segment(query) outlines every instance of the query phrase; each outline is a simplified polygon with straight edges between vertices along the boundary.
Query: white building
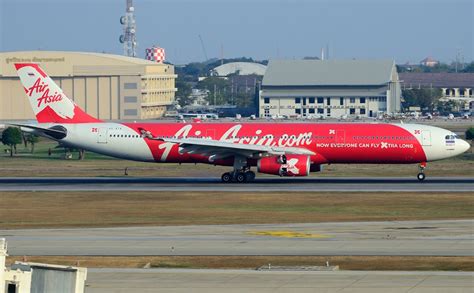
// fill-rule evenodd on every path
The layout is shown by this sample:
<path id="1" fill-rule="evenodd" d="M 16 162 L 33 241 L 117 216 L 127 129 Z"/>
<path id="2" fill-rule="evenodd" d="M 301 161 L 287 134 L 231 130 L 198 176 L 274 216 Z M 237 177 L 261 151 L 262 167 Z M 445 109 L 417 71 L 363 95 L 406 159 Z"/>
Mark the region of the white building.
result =
<path id="1" fill-rule="evenodd" d="M 441 89 L 441 101 L 447 101 L 451 100 L 456 102 L 461 106 L 461 110 L 469 110 L 474 108 L 474 73 L 449 73 L 445 72 L 435 73 L 425 73 L 419 72 L 415 73 L 409 72 L 400 73 L 400 78 L 402 82 L 402 89 L 419 89 L 424 88 Z"/>
<path id="2" fill-rule="evenodd" d="M 5 264 L 7 253 L 7 244 L 5 238 L 0 238 L 0 293 L 10 293 L 53 292 L 76 293 L 83 293 L 85 289 L 85 282 L 87 275 L 87 269 L 78 267 L 55 265 L 27 262 L 16 262 L 8 269 Z"/>
<path id="3" fill-rule="evenodd" d="M 343 116 L 355 116 L 376 117 L 380 113 L 395 113 L 400 111 L 401 103 L 400 97 L 401 93 L 397 71 L 394 61 L 390 60 L 271 60 L 263 79 L 259 100 L 259 117 L 270 117 L 275 115 L 288 116 L 311 116 L 315 115 L 339 118 Z"/>

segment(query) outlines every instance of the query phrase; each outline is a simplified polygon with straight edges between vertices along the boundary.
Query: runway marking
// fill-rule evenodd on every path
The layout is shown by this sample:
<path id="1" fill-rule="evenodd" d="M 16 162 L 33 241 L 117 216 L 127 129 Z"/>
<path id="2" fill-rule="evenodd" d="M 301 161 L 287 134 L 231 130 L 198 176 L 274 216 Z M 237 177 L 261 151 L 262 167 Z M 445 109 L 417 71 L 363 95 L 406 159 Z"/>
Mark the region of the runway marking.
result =
<path id="1" fill-rule="evenodd" d="M 302 233 L 303 232 L 289 231 L 249 231 L 248 234 L 260 236 L 285 237 L 283 238 L 329 238 L 330 236 L 322 234 Z"/>

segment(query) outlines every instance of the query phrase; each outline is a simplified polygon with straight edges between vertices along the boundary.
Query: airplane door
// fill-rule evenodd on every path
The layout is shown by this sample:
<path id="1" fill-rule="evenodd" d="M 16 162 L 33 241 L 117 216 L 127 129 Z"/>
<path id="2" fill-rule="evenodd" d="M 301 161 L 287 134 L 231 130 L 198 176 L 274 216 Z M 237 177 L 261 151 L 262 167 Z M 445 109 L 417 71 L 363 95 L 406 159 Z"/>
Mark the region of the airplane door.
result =
<path id="1" fill-rule="evenodd" d="M 106 128 L 99 128 L 98 130 L 97 143 L 107 143 L 107 139 L 108 129 Z"/>
<path id="2" fill-rule="evenodd" d="M 431 146 L 431 134 L 429 130 L 424 130 L 421 132 L 422 136 L 422 146 Z"/>

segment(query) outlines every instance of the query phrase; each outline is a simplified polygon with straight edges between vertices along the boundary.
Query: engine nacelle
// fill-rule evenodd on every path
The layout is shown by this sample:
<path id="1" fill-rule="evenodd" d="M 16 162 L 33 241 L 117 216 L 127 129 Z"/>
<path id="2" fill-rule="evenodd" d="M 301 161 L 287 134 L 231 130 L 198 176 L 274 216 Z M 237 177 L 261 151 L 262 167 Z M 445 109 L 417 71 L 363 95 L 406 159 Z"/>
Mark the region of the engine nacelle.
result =
<path id="1" fill-rule="evenodd" d="M 260 159 L 257 163 L 258 172 L 268 174 L 283 176 L 308 176 L 310 171 L 310 157 L 303 155 L 286 155 L 286 164 L 281 157 L 267 157 Z"/>

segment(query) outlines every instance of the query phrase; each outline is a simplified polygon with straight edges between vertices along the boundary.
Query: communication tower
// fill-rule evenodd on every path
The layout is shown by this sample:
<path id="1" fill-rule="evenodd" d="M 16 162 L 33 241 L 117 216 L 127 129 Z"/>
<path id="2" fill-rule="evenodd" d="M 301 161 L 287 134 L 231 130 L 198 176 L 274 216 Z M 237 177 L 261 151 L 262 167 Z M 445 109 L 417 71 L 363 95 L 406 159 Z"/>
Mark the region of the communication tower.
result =
<path id="1" fill-rule="evenodd" d="M 123 33 L 118 40 L 123 44 L 124 55 L 131 57 L 137 57 L 136 50 L 137 45 L 136 38 L 136 25 L 134 13 L 133 0 L 126 0 L 126 14 L 120 17 L 120 22 L 123 27 Z"/>

